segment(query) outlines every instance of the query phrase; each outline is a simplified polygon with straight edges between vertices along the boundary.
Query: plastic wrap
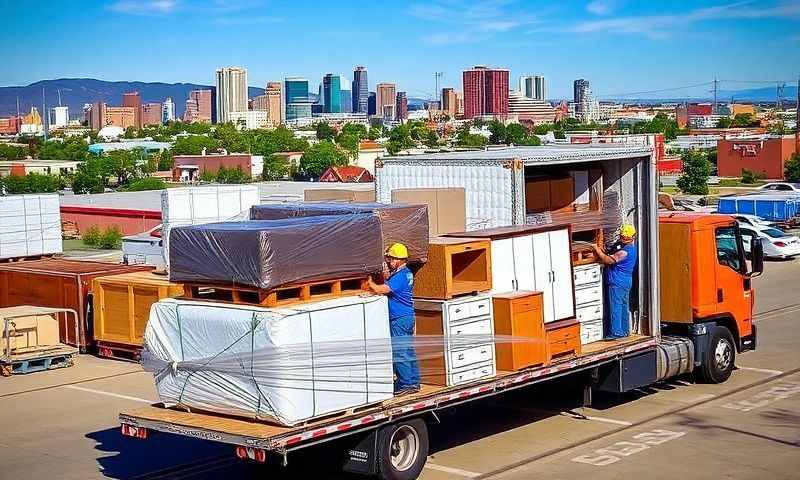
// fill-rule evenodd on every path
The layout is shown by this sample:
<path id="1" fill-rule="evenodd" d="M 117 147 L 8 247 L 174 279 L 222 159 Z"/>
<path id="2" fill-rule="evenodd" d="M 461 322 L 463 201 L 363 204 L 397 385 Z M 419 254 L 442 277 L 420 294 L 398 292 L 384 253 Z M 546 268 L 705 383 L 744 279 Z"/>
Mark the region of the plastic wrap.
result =
<path id="1" fill-rule="evenodd" d="M 62 236 L 59 198 L 58 194 L 31 194 L 27 195 L 18 195 L 0 196 L 0 258 L 10 258 L 58 253 L 62 253 Z"/>
<path id="2" fill-rule="evenodd" d="M 429 230 L 427 205 L 414 204 L 347 203 L 335 202 L 294 202 L 289 203 L 256 205 L 250 208 L 250 218 L 254 220 L 267 220 L 326 215 L 345 215 L 361 213 L 374 213 L 379 217 L 380 221 L 382 239 L 384 250 L 396 242 L 405 244 L 409 251 L 409 262 L 423 263 L 427 261 Z"/>
<path id="3" fill-rule="evenodd" d="M 273 220 L 214 223 L 173 228 L 170 234 L 170 281 L 182 283 L 203 283 L 253 287 L 267 290 L 294 284 L 362 276 L 381 272 L 383 265 L 383 250 L 379 220 L 373 213 L 332 216 L 322 216 Z"/>

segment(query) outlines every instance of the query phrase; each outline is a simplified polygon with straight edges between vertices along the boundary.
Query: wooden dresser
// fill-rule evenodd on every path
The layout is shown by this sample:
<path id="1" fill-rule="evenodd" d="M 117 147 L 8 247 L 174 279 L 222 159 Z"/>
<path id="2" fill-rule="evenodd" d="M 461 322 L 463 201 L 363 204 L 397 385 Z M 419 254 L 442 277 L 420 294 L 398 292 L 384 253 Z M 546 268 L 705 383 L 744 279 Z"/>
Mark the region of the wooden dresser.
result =
<path id="1" fill-rule="evenodd" d="M 544 325 L 542 292 L 529 291 L 516 291 L 493 295 L 494 330 L 496 337 L 496 361 L 498 370 L 507 371 L 516 371 L 530 366 L 546 364 L 547 360 L 547 346 Z"/>

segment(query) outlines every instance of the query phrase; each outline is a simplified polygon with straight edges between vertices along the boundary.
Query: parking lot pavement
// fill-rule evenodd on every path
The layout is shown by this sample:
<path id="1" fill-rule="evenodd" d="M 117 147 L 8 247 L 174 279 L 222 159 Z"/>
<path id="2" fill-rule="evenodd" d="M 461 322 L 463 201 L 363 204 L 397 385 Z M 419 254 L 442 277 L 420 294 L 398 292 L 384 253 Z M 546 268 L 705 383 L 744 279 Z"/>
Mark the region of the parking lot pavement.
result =
<path id="1" fill-rule="evenodd" d="M 589 474 L 601 478 L 621 478 L 643 473 L 654 479 L 678 474 L 683 478 L 788 478 L 800 471 L 797 449 L 800 438 L 800 395 L 791 390 L 800 380 L 794 370 L 800 368 L 797 295 L 798 261 L 768 263 L 766 275 L 755 280 L 759 335 L 758 350 L 737 357 L 738 369 L 724 385 L 697 385 L 684 378 L 623 395 L 596 395 L 592 408 L 580 408 L 581 391 L 569 378 L 511 392 L 442 412 L 442 423 L 431 427 L 431 456 L 422 478 L 432 480 L 481 477 L 526 478 L 546 475 L 557 479 Z M 288 469 L 243 463 L 234 458 L 232 447 L 165 434 L 154 435 L 145 442 L 120 435 L 117 413 L 143 405 L 156 398 L 152 377 L 135 364 L 82 355 L 74 367 L 0 379 L 0 418 L 4 434 L 0 441 L 3 478 L 124 479 L 171 479 L 264 478 L 280 471 L 284 478 L 349 478 L 337 472 L 336 444 L 327 449 L 313 449 L 290 455 Z"/>

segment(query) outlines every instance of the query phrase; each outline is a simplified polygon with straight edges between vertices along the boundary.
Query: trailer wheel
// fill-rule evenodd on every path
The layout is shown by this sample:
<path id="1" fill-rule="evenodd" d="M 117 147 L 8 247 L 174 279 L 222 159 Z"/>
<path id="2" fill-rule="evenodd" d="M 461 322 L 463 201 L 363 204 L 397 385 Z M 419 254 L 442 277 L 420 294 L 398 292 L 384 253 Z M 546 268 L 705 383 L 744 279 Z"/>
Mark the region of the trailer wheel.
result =
<path id="1" fill-rule="evenodd" d="M 735 357 L 736 351 L 733 337 L 730 331 L 725 327 L 719 326 L 715 326 L 711 331 L 709 343 L 700 370 L 700 376 L 703 382 L 717 384 L 727 381 L 733 370 L 735 363 Z"/>
<path id="2" fill-rule="evenodd" d="M 425 422 L 419 418 L 414 420 L 403 421 L 384 427 L 378 433 L 378 464 L 379 478 L 387 480 L 409 480 L 416 479 L 421 473 L 428 456 L 429 448 L 429 441 L 427 428 Z"/>

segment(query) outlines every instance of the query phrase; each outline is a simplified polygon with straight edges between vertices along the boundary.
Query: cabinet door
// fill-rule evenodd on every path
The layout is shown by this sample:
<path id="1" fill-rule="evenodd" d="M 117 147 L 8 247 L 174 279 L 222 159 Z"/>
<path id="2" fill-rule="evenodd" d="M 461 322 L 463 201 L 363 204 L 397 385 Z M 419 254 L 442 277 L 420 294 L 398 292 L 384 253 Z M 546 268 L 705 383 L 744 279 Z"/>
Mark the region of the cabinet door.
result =
<path id="1" fill-rule="evenodd" d="M 543 314 L 545 323 L 550 322 L 555 320 L 552 290 L 553 286 L 552 282 L 551 263 L 550 238 L 548 232 L 533 234 L 532 239 L 534 266 L 535 291 L 539 291 L 543 292 Z"/>
<path id="2" fill-rule="evenodd" d="M 553 283 L 552 285 L 554 320 L 560 320 L 574 316 L 573 277 L 571 262 L 571 253 L 570 240 L 568 230 L 564 229 L 549 232 L 550 244 L 552 278 Z"/>
<path id="3" fill-rule="evenodd" d="M 514 274 L 516 278 L 516 290 L 535 290 L 535 286 L 533 248 L 533 241 L 531 235 L 512 237 L 514 261 Z"/>
<path id="4" fill-rule="evenodd" d="M 550 204 L 551 192 L 550 181 L 545 179 L 533 180 L 526 181 L 525 193 L 526 211 L 528 213 L 537 213 L 551 210 Z"/>
<path id="5" fill-rule="evenodd" d="M 550 204 L 551 210 L 555 211 L 570 206 L 574 201 L 574 185 L 571 177 L 567 177 L 562 179 L 553 179 L 550 183 Z"/>
<path id="6" fill-rule="evenodd" d="M 506 292 L 515 290 L 514 257 L 513 239 L 509 238 L 508 239 L 494 240 L 491 245 L 492 279 L 492 291 L 497 293 L 502 292 Z"/>

